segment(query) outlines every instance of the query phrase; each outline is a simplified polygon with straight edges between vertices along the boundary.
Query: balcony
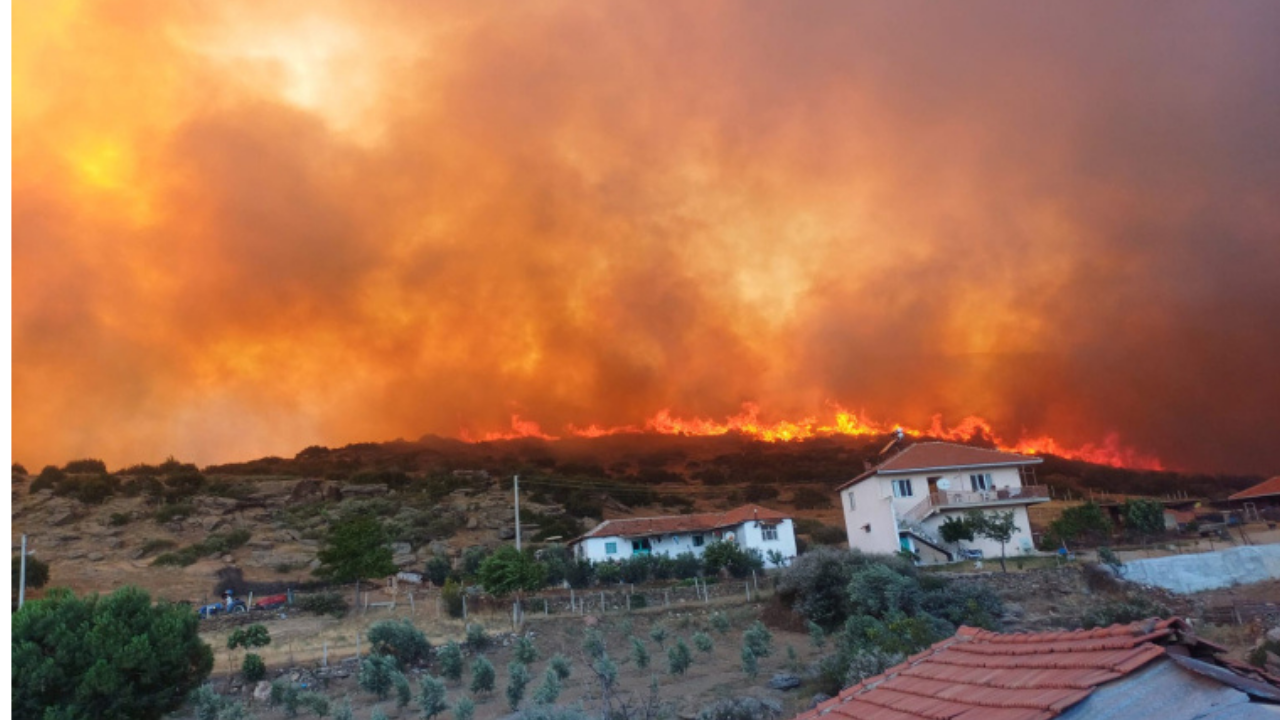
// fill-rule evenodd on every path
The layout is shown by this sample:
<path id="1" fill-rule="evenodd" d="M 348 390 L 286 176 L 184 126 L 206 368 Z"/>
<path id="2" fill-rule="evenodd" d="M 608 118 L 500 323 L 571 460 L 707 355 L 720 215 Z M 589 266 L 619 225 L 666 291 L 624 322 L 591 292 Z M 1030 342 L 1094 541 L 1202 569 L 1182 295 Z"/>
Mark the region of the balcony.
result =
<path id="1" fill-rule="evenodd" d="M 935 513 L 947 510 L 961 509 L 965 510 L 986 507 L 1008 505 L 1022 505 L 1050 500 L 1048 486 L 1017 487 L 999 488 L 987 491 L 937 491 L 926 496 L 922 501 L 903 513 L 901 517 L 909 523 L 919 523 Z"/>

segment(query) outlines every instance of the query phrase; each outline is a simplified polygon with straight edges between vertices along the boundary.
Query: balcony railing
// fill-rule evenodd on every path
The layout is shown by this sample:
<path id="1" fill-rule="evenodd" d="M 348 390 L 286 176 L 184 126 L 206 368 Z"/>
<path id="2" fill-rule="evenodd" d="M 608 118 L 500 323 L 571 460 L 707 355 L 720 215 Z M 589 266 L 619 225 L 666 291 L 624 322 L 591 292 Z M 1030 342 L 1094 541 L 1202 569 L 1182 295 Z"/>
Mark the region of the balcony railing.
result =
<path id="1" fill-rule="evenodd" d="M 1050 498 L 1047 486 L 1027 486 L 1019 487 L 999 488 L 987 491 L 937 491 L 928 495 L 920 502 L 901 515 L 906 521 L 919 523 L 933 513 L 947 509 L 993 505 L 1031 501 L 1046 500 Z"/>

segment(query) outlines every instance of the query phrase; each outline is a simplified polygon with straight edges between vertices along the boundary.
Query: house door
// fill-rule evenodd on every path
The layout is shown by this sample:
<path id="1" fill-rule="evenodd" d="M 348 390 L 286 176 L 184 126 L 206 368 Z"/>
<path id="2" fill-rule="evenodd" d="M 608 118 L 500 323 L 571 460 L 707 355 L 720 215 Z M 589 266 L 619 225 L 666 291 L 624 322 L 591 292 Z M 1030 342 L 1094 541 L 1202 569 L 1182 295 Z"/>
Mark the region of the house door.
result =
<path id="1" fill-rule="evenodd" d="M 938 476 L 927 478 L 928 493 L 931 498 L 935 497 L 937 492 L 939 492 L 938 483 L 942 478 Z"/>

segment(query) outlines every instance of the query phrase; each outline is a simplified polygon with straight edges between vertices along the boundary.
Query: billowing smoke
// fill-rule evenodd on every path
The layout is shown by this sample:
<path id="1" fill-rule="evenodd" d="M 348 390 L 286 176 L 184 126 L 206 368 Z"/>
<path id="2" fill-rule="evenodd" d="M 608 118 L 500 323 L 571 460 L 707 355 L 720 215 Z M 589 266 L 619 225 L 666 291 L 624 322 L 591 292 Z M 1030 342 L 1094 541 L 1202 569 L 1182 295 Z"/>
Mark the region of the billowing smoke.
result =
<path id="1" fill-rule="evenodd" d="M 33 466 L 89 455 L 117 465 L 173 456 L 202 463 L 297 452 L 302 446 L 507 429 L 515 414 L 554 434 L 567 426 L 639 424 L 664 408 L 683 417 L 727 417 L 753 401 L 773 420 L 825 413 L 830 402 L 916 427 L 980 414 L 1005 436 L 1048 435 L 1071 447 L 1112 435 L 1176 468 L 1273 473 L 1280 465 L 1280 287 L 1280 6 L 1269 2 L 889 4 L 633 3 L 175 3 L 132 3 L 24 3 L 14 9 L 13 136 L 13 437 L 15 458 Z"/>

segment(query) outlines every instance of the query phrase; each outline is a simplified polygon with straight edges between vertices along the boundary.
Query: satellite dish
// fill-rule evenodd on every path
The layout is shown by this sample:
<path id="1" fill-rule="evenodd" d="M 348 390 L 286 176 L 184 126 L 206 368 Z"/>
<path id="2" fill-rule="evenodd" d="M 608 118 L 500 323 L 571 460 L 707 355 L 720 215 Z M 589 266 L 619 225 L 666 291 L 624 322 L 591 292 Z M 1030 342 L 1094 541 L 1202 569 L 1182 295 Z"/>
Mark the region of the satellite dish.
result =
<path id="1" fill-rule="evenodd" d="M 734 533 L 730 532 L 724 535 L 724 539 L 727 541 L 732 541 L 736 538 L 735 537 Z"/>
<path id="2" fill-rule="evenodd" d="M 951 486 L 951 481 L 945 478 L 937 481 L 936 487 L 941 490 L 949 490 Z"/>

